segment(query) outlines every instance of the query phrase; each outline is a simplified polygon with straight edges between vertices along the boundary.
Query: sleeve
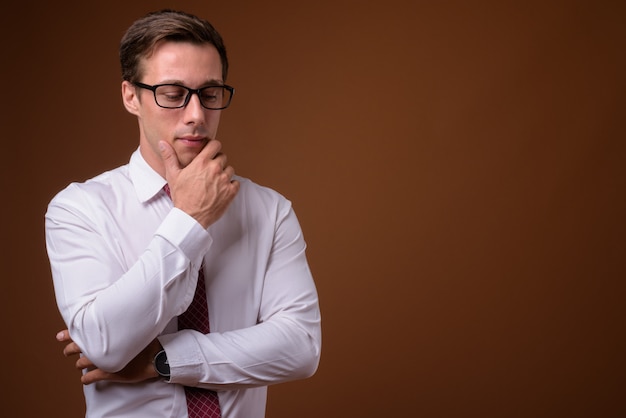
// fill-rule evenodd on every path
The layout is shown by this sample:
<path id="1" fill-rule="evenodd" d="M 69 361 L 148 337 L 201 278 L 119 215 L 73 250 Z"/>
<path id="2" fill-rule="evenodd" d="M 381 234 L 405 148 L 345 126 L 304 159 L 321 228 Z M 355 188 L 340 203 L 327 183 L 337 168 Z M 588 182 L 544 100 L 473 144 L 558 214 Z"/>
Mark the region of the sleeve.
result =
<path id="1" fill-rule="evenodd" d="M 46 243 L 58 307 L 72 338 L 92 362 L 104 371 L 115 372 L 120 370 L 165 329 L 170 320 L 184 311 L 191 301 L 203 252 L 210 246 L 211 240 L 206 231 L 190 217 L 178 209 L 172 209 L 152 236 L 146 248 L 130 269 L 123 264 L 123 245 L 108 236 L 102 217 L 93 206 L 85 203 L 87 198 L 75 189 L 58 195 L 49 205 L 45 217 L 45 229 Z"/>
<path id="2" fill-rule="evenodd" d="M 262 386 L 308 377 L 315 373 L 319 364 L 321 349 L 321 320 L 317 292 L 305 254 L 306 245 L 296 216 L 290 204 L 283 207 L 276 225 L 271 252 L 266 267 L 258 323 L 249 327 L 221 333 L 202 334 L 188 330 L 160 336 L 159 340 L 167 353 L 172 375 L 170 381 L 190 386 L 197 386 L 218 390 Z"/>

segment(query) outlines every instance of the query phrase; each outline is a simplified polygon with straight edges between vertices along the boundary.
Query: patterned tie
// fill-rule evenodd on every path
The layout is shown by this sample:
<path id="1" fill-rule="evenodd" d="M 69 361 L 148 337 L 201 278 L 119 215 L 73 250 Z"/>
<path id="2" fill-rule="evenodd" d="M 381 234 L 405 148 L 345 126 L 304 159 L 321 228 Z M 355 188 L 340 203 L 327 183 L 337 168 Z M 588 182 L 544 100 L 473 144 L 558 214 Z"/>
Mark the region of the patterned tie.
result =
<path id="1" fill-rule="evenodd" d="M 201 266 L 198 275 L 198 281 L 193 300 L 187 310 L 178 317 L 178 329 L 192 329 L 206 334 L 210 332 L 204 273 Z M 189 418 L 221 418 L 221 413 L 218 397 L 215 391 L 205 389 L 185 386 L 185 391 L 187 402 Z M 165 184 L 164 189 L 167 194 L 171 198 L 169 186 Z"/>

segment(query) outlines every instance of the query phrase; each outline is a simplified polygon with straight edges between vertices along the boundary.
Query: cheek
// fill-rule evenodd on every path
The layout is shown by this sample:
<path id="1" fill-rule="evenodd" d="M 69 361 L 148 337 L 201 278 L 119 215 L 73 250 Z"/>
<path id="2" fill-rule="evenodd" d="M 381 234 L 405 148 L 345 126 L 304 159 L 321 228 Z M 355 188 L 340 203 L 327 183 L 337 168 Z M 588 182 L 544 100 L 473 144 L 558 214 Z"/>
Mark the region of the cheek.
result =
<path id="1" fill-rule="evenodd" d="M 221 111 L 219 111 L 214 114 L 209 116 L 207 120 L 208 124 L 208 131 L 209 129 L 208 135 L 210 138 L 215 139 L 218 129 L 220 121 Z"/>
<path id="2" fill-rule="evenodd" d="M 170 141 L 172 133 L 176 125 L 176 121 L 172 116 L 176 116 L 170 113 L 158 112 L 158 111 L 144 116 L 143 122 L 146 132 L 150 134 L 152 140 L 165 140 Z"/>

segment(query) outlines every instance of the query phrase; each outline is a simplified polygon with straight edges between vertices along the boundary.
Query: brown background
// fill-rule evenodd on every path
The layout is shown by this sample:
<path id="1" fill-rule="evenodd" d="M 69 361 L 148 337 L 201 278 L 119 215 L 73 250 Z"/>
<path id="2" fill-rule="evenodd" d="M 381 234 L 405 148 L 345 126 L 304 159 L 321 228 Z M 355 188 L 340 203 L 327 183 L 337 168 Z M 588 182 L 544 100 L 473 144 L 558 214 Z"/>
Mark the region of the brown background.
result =
<path id="1" fill-rule="evenodd" d="M 2 187 L 5 192 L 2 227 L 4 271 L 0 291 L 4 327 L 2 417 L 80 417 L 84 410 L 79 375 L 53 338 L 63 326 L 55 304 L 43 233 L 43 218 L 48 201 L 61 188 L 127 162 L 137 143 L 136 121 L 120 105 L 117 45 L 130 22 L 148 11 L 168 6 L 197 13 L 211 20 L 226 38 L 232 69 L 228 82 L 238 89 L 232 107 L 223 114 L 220 136 L 238 173 L 274 188 L 292 200 L 309 244 L 309 260 L 318 285 L 323 317 L 323 354 L 318 374 L 308 380 L 271 387 L 267 417 L 605 417 L 626 415 L 625 319 L 626 107 L 626 3 L 619 1 L 286 1 L 115 1 L 99 2 L 14 2 L 2 15 Z"/>

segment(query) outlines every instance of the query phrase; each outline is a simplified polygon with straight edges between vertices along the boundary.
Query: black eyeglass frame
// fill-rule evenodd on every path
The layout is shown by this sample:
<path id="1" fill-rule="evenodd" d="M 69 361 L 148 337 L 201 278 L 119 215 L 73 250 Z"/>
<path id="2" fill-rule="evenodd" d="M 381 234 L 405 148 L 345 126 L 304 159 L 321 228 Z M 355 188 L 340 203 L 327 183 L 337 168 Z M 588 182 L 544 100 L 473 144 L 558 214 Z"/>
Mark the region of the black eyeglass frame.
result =
<path id="1" fill-rule="evenodd" d="M 131 83 L 137 87 L 152 91 L 154 96 L 155 102 L 159 107 L 169 109 L 177 109 L 186 107 L 191 99 L 192 94 L 196 94 L 198 96 L 200 103 L 205 109 L 212 110 L 222 110 L 227 108 L 230 104 L 234 95 L 235 90 L 232 86 L 226 85 L 215 85 L 207 86 L 197 89 L 193 89 L 180 84 L 166 83 L 164 84 L 150 85 L 139 82 L 133 82 Z M 159 103 L 156 96 L 156 89 L 162 86 L 173 86 L 186 89 L 188 93 L 182 105 L 173 107 L 169 106 L 164 106 Z M 223 88 L 230 93 L 228 101 L 224 106 L 217 108 L 213 108 L 205 106 L 200 94 L 202 90 L 209 88 L 217 88 L 215 87 Z"/>

